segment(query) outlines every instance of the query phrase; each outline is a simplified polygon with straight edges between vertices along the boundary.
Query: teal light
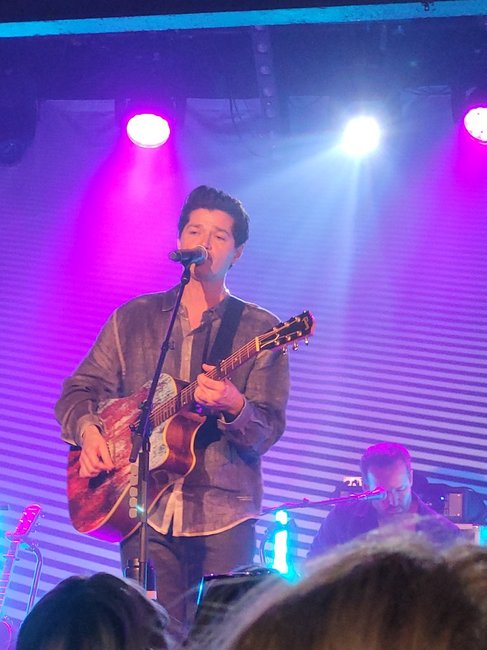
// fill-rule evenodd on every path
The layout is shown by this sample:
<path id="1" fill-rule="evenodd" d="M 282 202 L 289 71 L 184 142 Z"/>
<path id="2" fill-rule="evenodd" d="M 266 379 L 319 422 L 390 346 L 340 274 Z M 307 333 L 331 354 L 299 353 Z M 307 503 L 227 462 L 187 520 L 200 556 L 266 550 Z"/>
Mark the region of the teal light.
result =
<path id="1" fill-rule="evenodd" d="M 417 2 L 399 2 L 390 3 L 314 7 L 206 12 L 190 14 L 186 13 L 171 14 L 120 16 L 101 18 L 64 19 L 25 21 L 13 23 L 4 22 L 0 23 L 0 38 L 13 38 L 39 36 L 154 31 L 181 29 L 191 29 L 253 26 L 258 25 L 274 25 L 332 23 L 345 23 L 349 22 L 439 18 L 462 16 L 485 16 L 485 0 L 446 0 L 429 4 Z"/>
<path id="2" fill-rule="evenodd" d="M 198 607 L 201 603 L 203 599 L 203 595 L 205 583 L 205 579 L 203 577 L 200 581 L 198 589 L 197 599 L 196 603 Z"/>
<path id="3" fill-rule="evenodd" d="M 286 527 L 289 521 L 288 513 L 284 510 L 277 510 L 275 516 L 276 523 L 281 524 L 277 528 L 274 538 L 274 555 L 272 567 L 280 573 L 286 576 L 289 572 L 288 557 L 288 548 L 289 534 Z"/>
<path id="4" fill-rule="evenodd" d="M 282 509 L 275 512 L 275 523 L 272 537 L 273 541 L 273 554 L 272 569 L 278 571 L 282 576 L 291 581 L 297 579 L 298 575 L 294 567 L 292 559 L 293 551 L 293 546 L 296 536 L 296 526 L 295 522 L 289 515 L 287 511 Z"/>
<path id="5" fill-rule="evenodd" d="M 282 524 L 284 525 L 288 524 L 289 520 L 289 516 L 286 510 L 277 510 L 276 513 L 275 518 L 277 522 Z"/>

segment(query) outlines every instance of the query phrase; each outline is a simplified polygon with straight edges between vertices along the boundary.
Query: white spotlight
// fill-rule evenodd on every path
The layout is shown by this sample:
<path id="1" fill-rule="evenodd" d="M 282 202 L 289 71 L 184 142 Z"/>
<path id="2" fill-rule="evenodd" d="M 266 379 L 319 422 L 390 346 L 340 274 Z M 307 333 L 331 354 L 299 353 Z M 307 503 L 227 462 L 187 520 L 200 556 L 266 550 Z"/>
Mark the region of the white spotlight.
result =
<path id="1" fill-rule="evenodd" d="M 342 139 L 341 146 L 346 153 L 351 156 L 358 157 L 364 156 L 375 150 L 379 146 L 381 138 L 381 129 L 376 119 L 370 116 L 362 115 L 350 119 L 345 128 Z"/>

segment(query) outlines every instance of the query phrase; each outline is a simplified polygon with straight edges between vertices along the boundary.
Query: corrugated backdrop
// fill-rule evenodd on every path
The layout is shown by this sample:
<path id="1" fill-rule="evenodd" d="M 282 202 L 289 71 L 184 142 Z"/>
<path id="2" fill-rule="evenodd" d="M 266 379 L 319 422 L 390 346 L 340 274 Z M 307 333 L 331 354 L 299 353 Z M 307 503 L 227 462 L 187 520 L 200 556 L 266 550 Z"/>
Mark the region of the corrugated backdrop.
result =
<path id="1" fill-rule="evenodd" d="M 317 321 L 315 337 L 291 355 L 292 387 L 286 434 L 265 458 L 266 506 L 294 500 L 327 498 L 344 475 L 356 474 L 360 454 L 368 444 L 393 439 L 409 446 L 416 467 L 432 481 L 467 486 L 487 496 L 487 175 L 487 152 L 466 147 L 450 120 L 448 99 L 422 94 L 406 98 L 406 116 L 413 128 L 398 143 L 393 138 L 376 158 L 359 164 L 341 157 L 328 136 L 310 134 L 274 140 L 273 149 L 260 133 L 258 104 L 241 102 L 237 112 L 221 101 L 190 101 L 184 131 L 166 151 L 135 151 L 119 139 L 110 102 L 54 102 L 42 104 L 35 142 L 18 166 L 0 168 L 0 258 L 1 280 L 0 323 L 0 502 L 10 506 L 2 515 L 2 531 L 13 529 L 25 505 L 40 503 L 44 516 L 34 535 L 43 559 L 39 596 L 72 572 L 119 571 L 117 548 L 76 533 L 68 520 L 65 493 L 66 453 L 52 412 L 63 378 L 74 369 L 113 307 L 139 293 L 163 289 L 177 281 L 179 269 L 165 258 L 175 245 L 177 212 L 184 195 L 200 182 L 216 185 L 240 197 L 252 216 L 251 238 L 243 258 L 230 273 L 229 288 L 238 295 L 266 306 L 284 319 L 309 308 Z M 34 566 L 32 553 L 21 549 L 7 600 L 7 613 L 22 619 Z M 304 556 L 324 511 L 308 508 L 293 513 L 298 529 L 296 556 Z M 262 520 L 261 533 L 271 519 Z"/>

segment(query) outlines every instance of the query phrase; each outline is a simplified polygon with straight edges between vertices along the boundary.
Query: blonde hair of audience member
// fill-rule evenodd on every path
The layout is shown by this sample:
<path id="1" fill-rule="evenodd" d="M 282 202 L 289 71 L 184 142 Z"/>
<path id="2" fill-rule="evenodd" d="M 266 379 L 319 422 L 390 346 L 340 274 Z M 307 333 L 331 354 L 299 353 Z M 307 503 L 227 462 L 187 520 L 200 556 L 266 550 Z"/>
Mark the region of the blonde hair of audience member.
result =
<path id="1" fill-rule="evenodd" d="M 165 630 L 168 620 L 165 610 L 158 604 L 148 599 L 142 589 L 134 582 L 105 573 L 98 573 L 90 577 L 72 576 L 62 581 L 39 601 L 23 622 L 18 635 L 16 650 L 166 650 L 169 646 Z"/>
<path id="2" fill-rule="evenodd" d="M 442 553 L 417 537 L 385 537 L 372 535 L 364 540 L 353 542 L 308 565 L 309 574 L 296 584 L 278 585 L 261 593 L 257 600 L 229 620 L 217 637 L 210 639 L 207 647 L 224 650 L 487 650 L 487 549 L 462 543 Z"/>

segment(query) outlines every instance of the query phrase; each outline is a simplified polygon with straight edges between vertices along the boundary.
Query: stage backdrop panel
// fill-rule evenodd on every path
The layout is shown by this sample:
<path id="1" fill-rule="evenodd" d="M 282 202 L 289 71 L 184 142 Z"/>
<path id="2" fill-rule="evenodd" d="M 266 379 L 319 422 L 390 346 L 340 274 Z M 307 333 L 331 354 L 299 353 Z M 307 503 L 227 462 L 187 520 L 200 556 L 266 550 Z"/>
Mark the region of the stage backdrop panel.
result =
<path id="1" fill-rule="evenodd" d="M 405 97 L 406 114 L 415 128 L 370 160 L 359 163 L 346 159 L 333 147 L 330 135 L 304 133 L 269 139 L 263 132 L 258 102 L 189 101 L 184 128 L 166 149 L 137 151 L 119 136 L 111 102 L 47 102 L 42 105 L 35 141 L 18 166 L 0 168 L 0 262 L 1 276 L 0 329 L 1 502 L 10 506 L 2 515 L 2 532 L 13 529 L 25 505 L 39 503 L 44 515 L 34 535 L 43 559 L 39 596 L 70 574 L 119 570 L 117 547 L 75 533 L 68 518 L 65 491 L 66 449 L 52 411 L 64 378 L 72 372 L 114 307 L 140 293 L 165 289 L 178 281 L 180 268 L 167 260 L 167 252 L 176 246 L 177 213 L 185 194 L 200 182 L 218 186 L 241 198 L 251 215 L 251 238 L 243 257 L 228 276 L 233 293 L 266 306 L 284 319 L 310 308 L 316 319 L 316 332 L 309 345 L 290 352 L 292 384 L 286 433 L 264 459 L 266 507 L 286 501 L 327 498 L 344 475 L 356 474 L 361 451 L 371 443 L 387 439 L 408 445 L 416 467 L 433 481 L 468 486 L 486 496 L 487 350 L 487 226 L 486 151 L 479 157 L 460 140 L 443 95 Z M 21 548 L 7 600 L 7 610 L 15 619 L 22 619 L 34 571 L 34 554 Z M 303 557 L 325 512 L 309 508 L 293 512 L 298 531 L 295 557 Z M 261 536 L 272 519 L 267 515 L 258 526 Z"/>

